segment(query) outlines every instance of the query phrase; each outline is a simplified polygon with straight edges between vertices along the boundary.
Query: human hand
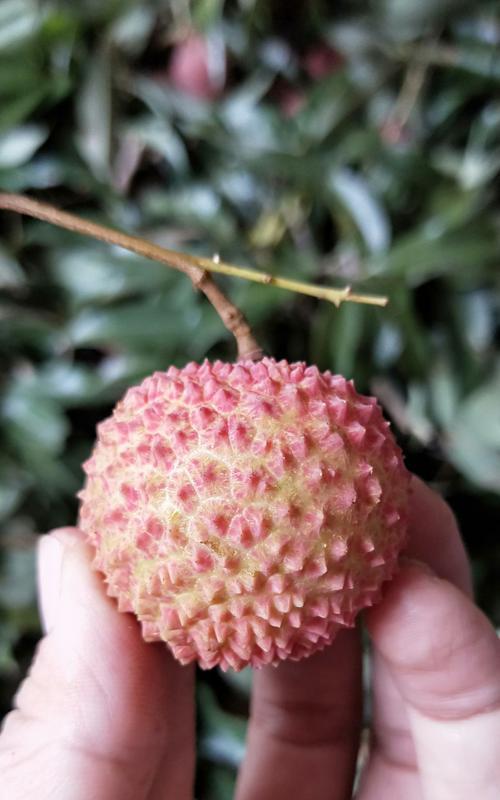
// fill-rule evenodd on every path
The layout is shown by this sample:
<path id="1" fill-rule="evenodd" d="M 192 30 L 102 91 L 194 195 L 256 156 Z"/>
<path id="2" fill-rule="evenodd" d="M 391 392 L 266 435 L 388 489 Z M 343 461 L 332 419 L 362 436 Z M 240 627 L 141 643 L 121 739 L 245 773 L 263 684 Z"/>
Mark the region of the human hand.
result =
<path id="1" fill-rule="evenodd" d="M 369 757 L 356 796 L 357 800 L 490 800 L 500 798 L 500 642 L 488 620 L 471 601 L 471 582 L 468 562 L 453 515 L 445 502 L 418 479 L 414 479 L 410 521 L 410 540 L 405 554 L 420 561 L 406 564 L 385 590 L 383 602 L 364 614 L 373 649 L 371 665 L 373 716 Z M 345 800 L 350 799 L 358 749 L 362 698 L 359 632 L 345 631 L 322 653 L 298 664 L 286 662 L 277 670 L 256 672 L 246 760 L 240 776 L 238 800 Z"/>
<path id="2" fill-rule="evenodd" d="M 132 616 L 118 613 L 114 602 L 106 596 L 100 579 L 91 567 L 91 550 L 76 529 L 66 528 L 41 538 L 38 563 L 39 604 L 45 635 L 41 641 L 29 674 L 18 692 L 15 710 L 7 716 L 0 740 L 0 800 L 186 800 L 191 797 L 194 766 L 194 669 L 179 666 L 162 644 L 148 645 L 142 640 L 137 622 Z"/>
<path id="3" fill-rule="evenodd" d="M 0 800 L 187 800 L 192 797 L 194 750 L 193 668 L 177 666 L 164 646 L 143 643 L 133 616 L 117 614 L 113 602 L 105 597 L 100 580 L 89 569 L 90 552 L 74 529 L 64 529 L 42 539 L 40 554 L 40 605 L 47 632 L 0 739 Z M 453 517 L 445 503 L 420 482 L 415 480 L 408 555 L 431 564 L 436 576 L 419 564 L 407 564 L 387 587 L 383 602 L 365 615 L 373 646 L 374 727 L 371 751 L 357 796 L 361 800 L 461 800 L 498 798 L 500 783 L 500 643 L 487 620 L 470 600 L 469 567 Z M 361 650 L 357 631 L 344 631 L 327 650 L 304 661 L 256 671 L 247 752 L 238 783 L 236 800 L 344 800 L 351 797 L 361 718 Z"/>

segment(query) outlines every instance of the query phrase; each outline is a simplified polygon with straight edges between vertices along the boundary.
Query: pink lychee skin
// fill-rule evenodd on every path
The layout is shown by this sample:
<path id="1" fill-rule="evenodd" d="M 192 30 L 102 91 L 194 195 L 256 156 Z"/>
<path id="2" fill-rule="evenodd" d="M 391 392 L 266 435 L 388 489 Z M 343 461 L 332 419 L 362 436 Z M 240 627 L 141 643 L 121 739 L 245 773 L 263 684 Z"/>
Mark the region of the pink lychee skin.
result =
<path id="1" fill-rule="evenodd" d="M 400 451 L 375 399 L 358 394 L 350 381 L 308 365 L 265 358 L 257 362 L 191 364 L 156 373 L 128 391 L 110 418 L 98 425 L 98 439 L 91 457 L 84 466 L 87 477 L 81 496 L 80 525 L 95 549 L 95 567 L 104 573 L 110 595 L 117 598 L 119 610 L 137 614 L 146 641 L 164 640 L 182 665 L 197 660 L 202 668 L 241 669 L 249 664 L 255 667 L 308 656 L 330 644 L 339 629 L 353 626 L 357 612 L 378 600 L 382 584 L 397 570 L 397 559 L 406 537 L 409 478 Z"/>

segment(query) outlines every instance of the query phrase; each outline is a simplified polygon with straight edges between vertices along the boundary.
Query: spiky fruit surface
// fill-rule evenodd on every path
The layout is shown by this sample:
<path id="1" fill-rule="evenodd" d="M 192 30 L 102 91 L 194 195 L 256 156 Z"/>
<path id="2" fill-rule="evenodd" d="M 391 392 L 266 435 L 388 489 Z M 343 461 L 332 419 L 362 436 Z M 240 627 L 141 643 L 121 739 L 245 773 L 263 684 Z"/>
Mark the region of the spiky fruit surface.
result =
<path id="1" fill-rule="evenodd" d="M 409 478 L 399 450 L 374 398 L 362 396 L 343 378 L 305 365 L 265 358 L 260 362 L 191 364 L 152 375 L 139 386 L 129 390 L 110 418 L 99 425 L 96 448 L 85 466 L 87 478 L 82 495 L 80 523 L 96 550 L 95 566 L 106 575 L 109 593 L 118 599 L 119 609 L 137 614 L 146 641 L 165 640 L 181 664 L 197 659 L 202 668 L 257 666 L 305 657 L 331 642 L 340 626 L 353 626 L 357 611 L 376 602 L 383 582 L 392 576 L 405 535 Z"/>

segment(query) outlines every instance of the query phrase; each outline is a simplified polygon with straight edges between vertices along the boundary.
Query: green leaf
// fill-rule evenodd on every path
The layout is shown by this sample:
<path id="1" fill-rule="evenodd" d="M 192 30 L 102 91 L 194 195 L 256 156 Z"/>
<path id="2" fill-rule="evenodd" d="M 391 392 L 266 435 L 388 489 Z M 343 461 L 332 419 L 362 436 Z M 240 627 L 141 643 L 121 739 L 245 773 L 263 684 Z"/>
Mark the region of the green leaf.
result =
<path id="1" fill-rule="evenodd" d="M 202 732 L 199 744 L 199 748 L 201 755 L 218 763 L 235 767 L 239 766 L 243 758 L 245 750 L 246 728 L 246 721 L 242 719 L 223 711 L 217 704 L 216 698 L 209 687 L 201 684 L 198 688 L 199 703 L 202 714 Z"/>
<path id="2" fill-rule="evenodd" d="M 163 159 L 178 173 L 184 173 L 188 172 L 189 162 L 185 146 L 183 141 L 168 120 L 148 116 L 139 118 L 127 126 L 125 133 L 133 137 L 138 142 Z"/>
<path id="3" fill-rule="evenodd" d="M 500 81 L 500 56 L 496 45 L 470 45 L 465 46 L 463 45 L 457 48 L 455 55 L 454 64 L 458 67 L 464 70 L 469 71 L 473 74 L 496 81 Z"/>
<path id="4" fill-rule="evenodd" d="M 253 683 L 253 671 L 251 667 L 247 667 L 238 672 L 230 671 L 225 672 L 219 671 L 219 675 L 222 681 L 228 684 L 231 688 L 236 690 L 248 698 L 250 697 Z"/>
<path id="5" fill-rule="evenodd" d="M 176 358 L 166 356 L 160 352 L 134 353 L 129 351 L 124 353 L 109 355 L 103 359 L 96 370 L 102 390 L 100 400 L 104 396 L 113 401 L 119 398 L 127 388 L 138 383 L 157 370 L 166 370 L 171 363 L 177 363 Z M 184 360 L 181 355 L 180 367 Z"/>
<path id="6" fill-rule="evenodd" d="M 475 189 L 492 181 L 500 169 L 500 150 L 490 149 L 469 148 L 462 152 L 447 148 L 442 148 L 435 151 L 433 163 L 436 169 L 455 179 L 461 188 L 465 191 Z"/>
<path id="7" fill-rule="evenodd" d="M 453 425 L 459 402 L 459 388 L 457 384 L 457 379 L 451 369 L 451 365 L 443 359 L 432 366 L 430 373 L 430 378 L 429 385 L 431 405 L 434 417 L 442 428 L 446 429 Z"/>
<path id="8" fill-rule="evenodd" d="M 213 118 L 211 104 L 206 101 L 191 97 L 183 93 L 178 92 L 168 86 L 136 74 L 129 89 L 132 94 L 136 96 L 149 108 L 151 112 L 159 117 L 169 119 L 178 119 L 182 125 L 184 132 L 193 136 L 200 135 L 208 130 L 212 130 L 217 127 L 217 122 Z"/>
<path id="9" fill-rule="evenodd" d="M 111 28 L 110 33 L 110 40 L 118 47 L 124 50 L 130 56 L 138 56 L 143 50 L 151 34 L 155 24 L 155 17 L 154 10 L 141 4 L 125 9 L 124 13 L 116 19 Z"/>
<path id="10" fill-rule="evenodd" d="M 410 286 L 417 286 L 427 280 L 444 275 L 460 275 L 470 270 L 474 275 L 479 276 L 481 272 L 497 265 L 499 241 L 497 232 L 488 225 L 478 222 L 473 227 L 443 232 L 437 219 L 434 226 L 430 220 L 424 230 L 417 230 L 399 239 L 388 253 L 371 259 L 367 266 L 367 274 L 372 275 L 384 275 L 388 277 L 404 277 Z"/>
<path id="11" fill-rule="evenodd" d="M 3 0 L 0 4 L 0 51 L 14 50 L 32 39 L 42 26 L 44 18 L 44 14 L 36 0 Z"/>
<path id="12" fill-rule="evenodd" d="M 270 87 L 272 77 L 266 74 L 256 74 L 225 99 L 219 111 L 220 118 L 228 134 L 227 147 L 232 148 L 235 142 L 243 149 L 248 148 L 247 156 L 255 157 L 264 152 L 276 152 L 287 150 L 286 141 L 287 137 L 285 127 L 274 109 L 259 102 Z M 287 131 L 292 132 L 293 128 L 289 126 Z"/>
<path id="13" fill-rule="evenodd" d="M 11 547 L 4 554 L 0 571 L 0 604 L 9 609 L 17 609 L 32 605 L 35 600 L 35 556 L 34 547 L 27 549 L 15 549 Z"/>
<path id="14" fill-rule="evenodd" d="M 430 418 L 427 387 L 413 380 L 408 387 L 408 396 L 406 408 L 406 412 L 408 429 L 417 440 L 422 444 L 428 446 L 432 441 L 435 434 L 434 427 Z"/>
<path id="15" fill-rule="evenodd" d="M 0 131 L 5 130 L 25 120 L 29 115 L 41 102 L 46 96 L 46 88 L 42 85 L 33 88 L 7 103 L 4 102 L 0 107 Z"/>
<path id="16" fill-rule="evenodd" d="M 39 354 L 52 352 L 57 336 L 54 331 L 54 320 L 44 311 L 33 310 L 27 309 L 24 305 L 20 306 L 10 302 L 0 303 L 0 350 L 10 355 L 16 352 L 29 349 Z"/>
<path id="17" fill-rule="evenodd" d="M 211 763 L 209 775 L 207 779 L 207 790 L 208 794 L 203 796 L 208 800 L 233 800 L 235 795 L 236 783 L 236 776 L 234 772 L 228 769 Z"/>
<path id="18" fill-rule="evenodd" d="M 93 54 L 88 64 L 85 79 L 76 99 L 76 111 L 78 122 L 77 144 L 81 155 L 96 178 L 100 181 L 109 180 L 111 168 L 112 128 L 111 77 L 112 71 L 110 46 L 103 41 Z"/>
<path id="19" fill-rule="evenodd" d="M 365 315 L 364 306 L 345 303 L 335 313 L 330 334 L 330 350 L 333 369 L 348 378 L 354 377 L 356 369 L 356 361 L 359 355 L 359 350 L 363 335 L 363 330 Z"/>
<path id="20" fill-rule="evenodd" d="M 170 225 L 174 223 L 185 225 L 212 237 L 222 245 L 227 241 L 232 241 L 235 235 L 235 220 L 226 211 L 222 204 L 221 200 L 212 187 L 206 183 L 186 183 L 176 190 L 169 192 L 159 190 L 149 190 L 142 195 L 141 202 L 145 213 L 155 221 Z"/>
<path id="21" fill-rule="evenodd" d="M 2 623 L 0 626 L 0 674 L 10 679 L 19 678 L 19 670 L 18 665 L 14 656 L 14 649 L 18 636 L 18 627 L 13 621 L 10 623 Z"/>
<path id="22" fill-rule="evenodd" d="M 68 424 L 59 406 L 40 391 L 40 387 L 30 374 L 22 375 L 12 380 L 3 399 L 0 411 L 0 420 L 5 426 L 5 435 L 7 439 L 16 449 L 25 463 L 29 463 L 31 457 L 48 454 L 57 455 L 63 447 L 68 431 Z"/>
<path id="23" fill-rule="evenodd" d="M 409 0 L 382 0 L 376 5 L 383 16 L 382 20 L 386 31 L 395 39 L 408 39 L 438 31 L 443 24 L 455 14 L 467 7 L 467 0 L 440 0 L 439 4 L 431 0 L 421 0 L 417 4 Z"/>
<path id="24" fill-rule="evenodd" d="M 15 466 L 8 462 L 0 463 L 0 522 L 11 516 L 17 509 L 23 497 L 26 483 L 20 476 L 15 474 Z"/>
<path id="25" fill-rule="evenodd" d="M 92 405 L 102 400 L 102 382 L 97 371 L 83 365 L 60 358 L 53 361 L 47 361 L 34 378 L 40 393 L 44 396 L 66 408 L 75 406 Z"/>
<path id="26" fill-rule="evenodd" d="M 11 168 L 18 167 L 27 162 L 46 139 L 48 135 L 48 129 L 41 125 L 32 125 L 20 126 L 0 135 L 0 169 Z"/>
<path id="27" fill-rule="evenodd" d="M 89 308 L 76 315 L 69 324 L 66 333 L 76 347 L 98 346 L 105 347 L 112 346 L 124 351 L 129 349 L 133 352 L 157 353 L 162 354 L 164 359 L 174 358 L 179 348 L 195 357 L 203 356 L 211 345 L 225 336 L 225 330 L 215 311 L 202 300 L 198 302 L 188 280 L 172 295 L 159 294 L 146 300 L 123 304 L 116 308 L 103 309 Z M 176 307 L 175 295 L 179 299 Z"/>
<path id="28" fill-rule="evenodd" d="M 470 430 L 456 428 L 450 434 L 444 445 L 445 451 L 449 459 L 468 480 L 482 489 L 500 494 L 500 452 L 485 445 L 483 441 L 477 439 Z"/>
<path id="29" fill-rule="evenodd" d="M 391 236 L 390 223 L 386 212 L 365 179 L 360 175 L 346 168 L 341 168 L 331 172 L 327 179 L 328 188 L 352 217 L 362 236 L 367 248 L 370 253 L 378 253 L 386 251 L 389 247 Z"/>
<path id="30" fill-rule="evenodd" d="M 404 287 L 393 285 L 390 294 L 390 303 L 386 315 L 398 329 L 403 342 L 403 350 L 400 361 L 405 365 L 408 376 L 418 377 L 419 379 L 426 374 L 432 358 L 426 331 L 415 311 L 413 295 L 406 291 Z"/>
<path id="31" fill-rule="evenodd" d="M 17 262 L 0 243 L 0 289 L 14 289 L 24 285 L 25 281 L 25 277 L 21 267 Z"/>
<path id="32" fill-rule="evenodd" d="M 500 408 L 498 400 L 500 393 L 500 371 L 497 370 L 490 381 L 477 389 L 464 400 L 447 429 L 444 445 L 450 459 L 470 480 L 485 489 L 500 492 Z"/>
<path id="33" fill-rule="evenodd" d="M 403 347 L 403 343 L 401 333 L 399 326 L 389 321 L 384 321 L 378 328 L 374 344 L 374 359 L 377 365 L 387 368 L 395 363 L 400 357 Z"/>
<path id="34" fill-rule="evenodd" d="M 475 291 L 471 291 L 462 295 L 459 310 L 460 318 L 464 321 L 463 332 L 466 340 L 473 351 L 479 353 L 486 351 L 492 345 L 495 334 L 495 297 L 488 289 L 479 289 Z"/>
<path id="35" fill-rule="evenodd" d="M 51 272 L 56 282 L 69 292 L 74 303 L 80 305 L 92 303 L 103 304 L 129 297 L 138 293 L 155 293 L 178 283 L 180 279 L 174 272 L 163 265 L 143 258 L 117 247 L 101 246 L 90 243 L 67 248 L 61 247 L 53 250 L 49 260 Z"/>
<path id="36" fill-rule="evenodd" d="M 221 15 L 224 3 L 224 0 L 195 0 L 193 4 L 193 17 L 196 28 L 200 30 L 204 30 L 208 29 L 218 21 Z"/>

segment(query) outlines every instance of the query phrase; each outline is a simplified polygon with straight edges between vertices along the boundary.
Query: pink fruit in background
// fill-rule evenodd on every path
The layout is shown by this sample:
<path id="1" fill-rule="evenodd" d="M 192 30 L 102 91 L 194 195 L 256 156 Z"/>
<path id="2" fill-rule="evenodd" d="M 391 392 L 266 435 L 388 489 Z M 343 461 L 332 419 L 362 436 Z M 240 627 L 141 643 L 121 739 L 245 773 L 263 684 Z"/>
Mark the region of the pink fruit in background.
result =
<path id="1" fill-rule="evenodd" d="M 343 378 L 307 365 L 265 358 L 257 362 L 191 364 L 155 374 L 128 391 L 110 418 L 99 425 L 97 445 L 85 466 L 87 477 L 81 496 L 80 525 L 96 550 L 95 565 L 105 575 L 109 594 L 117 599 L 120 610 L 136 613 L 147 641 L 164 640 L 181 664 L 197 660 L 202 668 L 258 666 L 306 657 L 331 642 L 340 628 L 353 626 L 357 612 L 378 600 L 382 583 L 396 571 L 398 554 L 405 540 L 409 478 L 400 451 L 374 398 L 362 396 Z"/>
<path id="2" fill-rule="evenodd" d="M 200 35 L 193 33 L 177 44 L 173 49 L 168 69 L 168 78 L 171 85 L 191 96 L 204 100 L 214 100 L 220 95 L 223 89 L 224 77 L 224 64 L 216 70 L 211 68 L 209 47 L 205 38 Z"/>
<path id="3" fill-rule="evenodd" d="M 289 83 L 284 81 L 281 81 L 276 84 L 274 91 L 274 96 L 278 106 L 283 114 L 286 118 L 292 118 L 299 114 L 306 104 L 307 98 L 305 92 Z"/>
<path id="4" fill-rule="evenodd" d="M 343 64 L 343 58 L 341 54 L 328 45 L 323 43 L 317 43 L 306 52 L 302 59 L 302 64 L 305 71 L 311 79 L 318 80 L 327 76 L 339 69 Z"/>
<path id="5" fill-rule="evenodd" d="M 312 83 L 328 76 L 343 66 L 343 59 L 341 54 L 326 44 L 320 42 L 313 45 L 299 60 L 302 68 Z M 308 100 L 308 93 L 300 84 L 292 83 L 280 77 L 273 86 L 273 95 L 278 106 L 285 117 L 292 118 L 299 114 L 306 105 Z"/>

